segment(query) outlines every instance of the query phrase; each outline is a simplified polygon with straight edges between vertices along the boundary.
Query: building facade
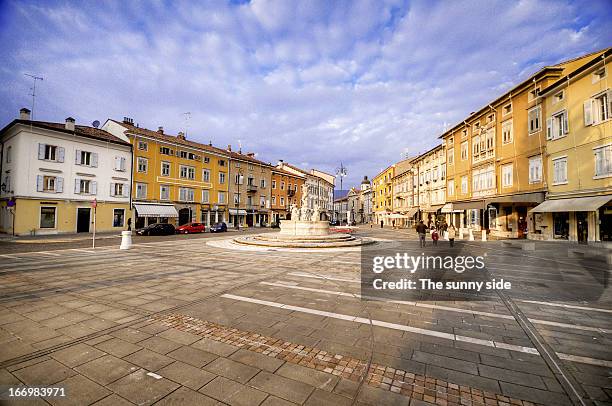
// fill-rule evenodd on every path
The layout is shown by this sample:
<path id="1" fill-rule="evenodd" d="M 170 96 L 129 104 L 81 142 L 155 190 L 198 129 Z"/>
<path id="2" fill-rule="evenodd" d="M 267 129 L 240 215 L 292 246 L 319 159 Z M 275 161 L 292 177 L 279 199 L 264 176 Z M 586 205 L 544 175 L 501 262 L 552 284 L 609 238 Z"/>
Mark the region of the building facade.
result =
<path id="1" fill-rule="evenodd" d="M 164 133 L 162 126 L 156 132 L 133 124 L 133 119 L 125 118 L 122 122 L 109 119 L 102 128 L 119 138 L 131 143 L 133 147 L 133 179 L 132 190 L 134 215 L 136 228 L 159 222 L 172 224 L 177 226 L 191 222 L 201 222 L 208 226 L 217 222 L 226 221 L 228 214 L 229 156 L 222 150 L 209 145 L 189 141 L 182 132 L 175 136 Z"/>
<path id="2" fill-rule="evenodd" d="M 367 176 L 365 176 L 360 185 L 359 196 L 360 206 L 357 219 L 357 222 L 361 224 L 371 223 L 373 221 L 372 216 L 372 190 L 371 183 Z"/>
<path id="3" fill-rule="evenodd" d="M 428 225 L 435 224 L 436 221 L 440 220 L 441 211 L 446 201 L 446 155 L 444 145 L 439 145 L 422 154 L 412 160 L 412 172 L 416 177 L 417 182 L 413 187 L 414 196 L 419 210 L 418 218 Z"/>
<path id="4" fill-rule="evenodd" d="M 372 204 L 373 216 L 375 224 L 391 225 L 391 219 L 387 218 L 392 214 L 392 203 L 393 197 L 392 182 L 395 172 L 395 165 L 391 165 L 372 178 Z"/>
<path id="5" fill-rule="evenodd" d="M 321 219 L 328 220 L 332 218 L 334 207 L 334 189 L 335 177 L 322 171 L 312 169 L 309 171 L 304 170 L 280 160 L 275 167 L 305 178 L 305 183 L 308 187 L 309 195 L 308 207 L 312 209 L 318 206 L 321 211 Z"/>
<path id="6" fill-rule="evenodd" d="M 302 186 L 305 182 L 305 177 L 272 166 L 271 171 L 271 199 L 272 223 L 278 223 L 283 219 L 290 219 L 292 206 L 301 208 L 301 196 Z"/>
<path id="7" fill-rule="evenodd" d="M 540 97 L 545 112 L 546 152 L 544 156 L 544 178 L 548 188 L 546 200 L 529 213 L 529 222 L 533 230 L 529 237 L 535 239 L 555 239 L 575 241 L 583 243 L 605 241 L 612 241 L 612 92 L 609 80 L 612 50 L 606 52 L 541 90 Z"/>
<path id="8" fill-rule="evenodd" d="M 0 131 L 2 150 L 0 170 L 2 186 L 0 190 L 0 232 L 18 235 L 56 234 L 81 232 L 86 233 L 96 232 L 119 231 L 125 229 L 130 216 L 130 193 L 132 160 L 130 144 L 101 129 L 78 125 L 70 117 L 63 123 L 31 121 L 29 109 L 22 109 L 19 117 Z"/>
<path id="9" fill-rule="evenodd" d="M 393 213 L 392 215 L 395 220 L 395 225 L 399 227 L 408 227 L 414 224 L 416 215 L 418 211 L 418 207 L 415 203 L 413 179 L 413 166 L 409 165 L 402 172 L 398 172 L 392 179 L 393 195 Z"/>
<path id="10" fill-rule="evenodd" d="M 242 227 L 264 227 L 269 225 L 272 218 L 271 200 L 272 196 L 271 184 L 272 180 L 272 166 L 255 158 L 255 153 L 242 154 L 242 151 L 234 152 L 229 145 L 226 151 L 230 157 L 229 177 L 230 181 L 229 191 L 230 199 L 229 220 L 230 224 L 237 228 Z"/>

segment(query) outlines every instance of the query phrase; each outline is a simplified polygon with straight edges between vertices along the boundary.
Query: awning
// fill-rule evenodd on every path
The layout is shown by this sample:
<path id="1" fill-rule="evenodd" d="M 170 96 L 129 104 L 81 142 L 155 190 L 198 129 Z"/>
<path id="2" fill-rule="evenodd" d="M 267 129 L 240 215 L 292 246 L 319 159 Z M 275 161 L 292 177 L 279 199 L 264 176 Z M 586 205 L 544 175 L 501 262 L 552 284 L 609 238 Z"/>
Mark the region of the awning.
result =
<path id="1" fill-rule="evenodd" d="M 396 213 L 394 213 L 390 215 L 389 214 L 388 218 L 393 219 L 405 219 L 410 218 L 409 216 Z"/>
<path id="2" fill-rule="evenodd" d="M 537 192 L 533 193 L 525 193 L 506 196 L 502 196 L 489 198 L 486 199 L 486 205 L 489 205 L 491 203 L 542 203 L 544 200 L 544 192 Z"/>
<path id="3" fill-rule="evenodd" d="M 136 209 L 138 217 L 156 217 L 175 218 L 179 217 L 176 208 L 172 205 L 148 204 L 134 203 L 134 208 Z"/>
<path id="4" fill-rule="evenodd" d="M 480 200 L 478 201 L 459 202 L 455 202 L 454 201 L 453 206 L 455 210 L 460 210 L 460 211 L 472 209 L 484 209 L 485 207 L 484 202 L 485 204 L 484 200 Z"/>
<path id="5" fill-rule="evenodd" d="M 458 210 L 454 207 L 453 203 L 447 203 L 442 207 L 441 212 L 442 213 L 455 213 L 462 212 L 462 210 Z"/>
<path id="6" fill-rule="evenodd" d="M 246 210 L 242 209 L 231 209 L 230 207 L 229 212 L 229 214 L 234 215 L 247 215 L 247 214 Z"/>
<path id="7" fill-rule="evenodd" d="M 594 211 L 612 200 L 612 195 L 584 197 L 546 200 L 531 210 L 531 212 L 539 213 L 546 212 L 565 212 L 588 211 Z"/>
<path id="8" fill-rule="evenodd" d="M 444 206 L 442 205 L 433 205 L 420 209 L 424 212 L 429 213 L 435 213 Z"/>
<path id="9" fill-rule="evenodd" d="M 404 214 L 410 218 L 414 217 L 414 215 L 418 212 L 419 208 L 418 207 L 414 207 L 410 209 Z"/>

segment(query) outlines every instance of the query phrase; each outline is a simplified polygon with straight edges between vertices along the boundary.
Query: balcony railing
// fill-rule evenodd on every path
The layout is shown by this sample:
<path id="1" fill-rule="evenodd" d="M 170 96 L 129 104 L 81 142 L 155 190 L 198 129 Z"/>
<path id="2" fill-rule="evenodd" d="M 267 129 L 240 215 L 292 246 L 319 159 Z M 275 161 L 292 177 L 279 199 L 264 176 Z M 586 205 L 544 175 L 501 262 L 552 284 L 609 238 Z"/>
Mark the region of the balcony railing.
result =
<path id="1" fill-rule="evenodd" d="M 246 187 L 246 191 L 250 193 L 258 192 L 257 191 L 257 186 L 255 185 L 248 185 L 247 183 Z"/>
<path id="2" fill-rule="evenodd" d="M 287 192 L 287 194 L 290 198 L 291 197 L 295 195 L 295 190 L 291 189 L 290 188 Z"/>

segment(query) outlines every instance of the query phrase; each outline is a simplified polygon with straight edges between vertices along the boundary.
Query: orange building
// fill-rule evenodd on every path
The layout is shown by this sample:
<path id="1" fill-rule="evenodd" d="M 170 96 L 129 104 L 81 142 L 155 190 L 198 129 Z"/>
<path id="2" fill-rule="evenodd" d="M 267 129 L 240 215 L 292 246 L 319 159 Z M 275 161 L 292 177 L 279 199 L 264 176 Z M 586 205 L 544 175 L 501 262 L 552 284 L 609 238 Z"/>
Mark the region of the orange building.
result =
<path id="1" fill-rule="evenodd" d="M 295 205 L 299 208 L 301 205 L 301 189 L 306 180 L 305 177 L 277 168 L 272 168 L 271 200 L 272 218 L 272 223 L 278 223 L 280 219 L 290 219 L 291 206 Z"/>

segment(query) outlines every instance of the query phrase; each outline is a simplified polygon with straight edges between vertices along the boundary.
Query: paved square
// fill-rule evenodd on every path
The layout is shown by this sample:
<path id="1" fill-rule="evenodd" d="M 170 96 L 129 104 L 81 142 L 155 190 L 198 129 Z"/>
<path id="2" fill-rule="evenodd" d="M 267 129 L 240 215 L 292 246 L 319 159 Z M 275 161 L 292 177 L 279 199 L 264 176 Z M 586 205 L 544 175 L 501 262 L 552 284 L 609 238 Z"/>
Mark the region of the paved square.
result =
<path id="1" fill-rule="evenodd" d="M 109 245 L 95 249 L 68 249 L 0 254 L 0 385 L 65 386 L 67 398 L 36 399 L 40 404 L 111 405 L 148 404 L 171 405 L 284 405 L 288 404 L 327 405 L 435 404 L 440 405 L 578 405 L 576 394 L 592 404 L 612 404 L 612 299 L 608 288 L 610 271 L 605 263 L 569 257 L 563 247 L 550 243 L 538 244 L 535 251 L 521 251 L 498 242 L 457 242 L 465 255 L 485 255 L 490 276 L 511 281 L 514 288 L 505 294 L 489 293 L 456 300 L 364 300 L 360 295 L 360 250 L 303 251 L 232 249 L 225 236 L 139 243 L 128 252 Z M 371 249 L 383 253 L 401 248 L 414 249 L 418 244 L 412 231 L 364 228 L 359 233 L 379 240 Z M 583 301 L 559 299 L 559 290 L 585 296 Z M 437 250 L 429 246 L 424 251 L 432 256 Z M 38 404 L 33 399 L 15 404 Z"/>

